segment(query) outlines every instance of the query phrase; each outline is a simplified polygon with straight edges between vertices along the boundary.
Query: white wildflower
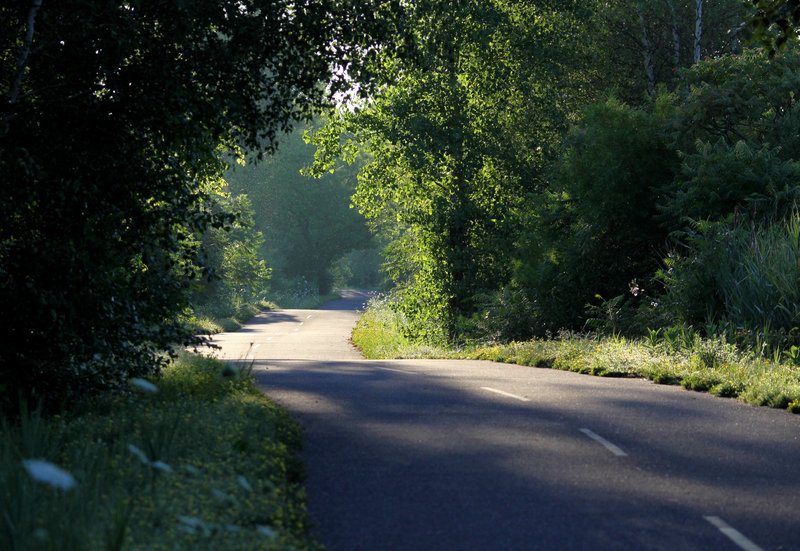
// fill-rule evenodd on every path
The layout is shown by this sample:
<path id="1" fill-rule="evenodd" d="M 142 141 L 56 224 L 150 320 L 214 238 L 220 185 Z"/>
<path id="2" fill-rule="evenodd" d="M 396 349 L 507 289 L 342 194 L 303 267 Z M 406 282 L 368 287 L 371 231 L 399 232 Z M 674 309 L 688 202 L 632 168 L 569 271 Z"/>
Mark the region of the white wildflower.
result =
<path id="1" fill-rule="evenodd" d="M 76 484 L 75 478 L 68 472 L 60 468 L 54 464 L 45 460 L 33 459 L 29 459 L 22 462 L 24 468 L 31 477 L 38 482 L 41 482 L 62 490 L 68 490 L 74 487 Z"/>
<path id="2" fill-rule="evenodd" d="M 162 471 L 166 473 L 172 473 L 173 471 L 171 467 L 167 464 L 162 461 L 158 460 L 151 463 L 151 466 L 155 469 Z"/>
<path id="3" fill-rule="evenodd" d="M 132 378 L 129 382 L 131 386 L 132 386 L 141 391 L 147 393 L 158 393 L 158 388 L 154 384 L 144 379 L 138 378 Z"/>
<path id="4" fill-rule="evenodd" d="M 150 464 L 150 460 L 143 451 L 139 448 L 132 444 L 127 445 L 128 450 L 139 458 L 142 462 L 146 464 Z"/>
<path id="5" fill-rule="evenodd" d="M 273 539 L 277 537 L 277 532 L 273 529 L 266 526 L 260 525 L 256 528 L 258 533 L 267 537 Z"/>
<path id="6" fill-rule="evenodd" d="M 244 489 L 248 491 L 252 491 L 252 487 L 245 477 L 241 475 L 237 477 L 237 480 L 240 486 Z"/>

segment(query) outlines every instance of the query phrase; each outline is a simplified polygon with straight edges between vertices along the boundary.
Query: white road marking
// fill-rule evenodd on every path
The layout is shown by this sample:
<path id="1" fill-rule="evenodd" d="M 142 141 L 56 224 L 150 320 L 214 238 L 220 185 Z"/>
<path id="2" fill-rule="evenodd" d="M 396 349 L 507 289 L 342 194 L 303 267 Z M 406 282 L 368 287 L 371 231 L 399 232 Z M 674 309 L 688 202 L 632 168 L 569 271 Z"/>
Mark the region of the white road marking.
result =
<path id="1" fill-rule="evenodd" d="M 732 541 L 742 549 L 746 551 L 762 551 L 764 550 L 735 529 L 729 525 L 720 518 L 715 516 L 704 516 L 703 518 L 713 525 Z"/>
<path id="2" fill-rule="evenodd" d="M 265 341 L 270 341 L 274 338 L 272 337 L 267 337 L 266 336 Z"/>
<path id="3" fill-rule="evenodd" d="M 626 456 L 627 454 L 620 448 L 594 432 L 587 428 L 582 428 L 579 430 L 585 434 L 585 435 L 601 444 L 613 454 L 616 456 Z"/>
<path id="4" fill-rule="evenodd" d="M 253 351 L 254 350 L 258 349 L 261 345 L 262 344 L 254 344 L 252 347 Z"/>
<path id="5" fill-rule="evenodd" d="M 411 375 L 415 374 L 415 373 L 408 371 L 397 369 L 392 368 L 382 367 L 373 366 L 374 369 L 389 371 L 407 374 L 411 374 Z"/>
<path id="6" fill-rule="evenodd" d="M 300 322 L 299 325 L 302 326 L 304 325 L 304 322 Z"/>
<path id="7" fill-rule="evenodd" d="M 513 394 L 496 389 L 488 387 L 480 387 L 484 390 L 502 395 L 508 397 L 521 401 L 526 402 L 530 401 L 529 399 Z"/>
<path id="8" fill-rule="evenodd" d="M 308 319 L 309 319 L 313 316 L 311 315 L 309 315 L 305 318 Z"/>

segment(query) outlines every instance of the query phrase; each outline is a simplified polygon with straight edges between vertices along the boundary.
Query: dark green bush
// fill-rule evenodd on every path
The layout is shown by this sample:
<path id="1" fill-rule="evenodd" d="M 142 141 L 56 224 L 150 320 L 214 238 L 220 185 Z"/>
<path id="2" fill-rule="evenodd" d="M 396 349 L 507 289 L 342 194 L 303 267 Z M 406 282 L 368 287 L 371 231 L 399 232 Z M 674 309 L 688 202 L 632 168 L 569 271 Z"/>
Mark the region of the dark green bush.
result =
<path id="1" fill-rule="evenodd" d="M 539 196 L 530 216 L 531 228 L 519 245 L 515 278 L 527 290 L 532 307 L 533 332 L 540 335 L 549 330 L 554 332 L 563 327 L 581 328 L 586 320 L 585 307 L 597 296 L 614 297 L 626 292 L 632 281 L 646 282 L 658 266 L 660 255 L 666 244 L 667 232 L 658 224 L 656 207 L 661 189 L 674 178 L 678 157 L 667 145 L 659 117 L 611 99 L 606 102 L 589 106 L 585 111 L 581 122 L 568 138 L 554 176 L 553 191 Z"/>

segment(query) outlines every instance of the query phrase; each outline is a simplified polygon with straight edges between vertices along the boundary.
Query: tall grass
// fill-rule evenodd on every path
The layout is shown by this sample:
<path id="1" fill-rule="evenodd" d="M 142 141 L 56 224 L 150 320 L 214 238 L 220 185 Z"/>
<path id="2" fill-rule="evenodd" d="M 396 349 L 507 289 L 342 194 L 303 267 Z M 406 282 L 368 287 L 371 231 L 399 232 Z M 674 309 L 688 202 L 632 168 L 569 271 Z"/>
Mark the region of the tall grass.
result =
<path id="1" fill-rule="evenodd" d="M 690 324 L 705 320 L 715 326 L 716 332 L 724 332 L 728 339 L 744 346 L 761 349 L 768 354 L 780 355 L 781 351 L 800 344 L 800 242 L 800 213 L 795 212 L 784 222 L 753 228 L 712 226 L 703 230 L 696 239 L 694 253 L 686 258 L 674 258 L 670 260 L 670 269 L 661 274 L 667 290 L 664 302 L 673 309 L 678 320 Z"/>
<path id="2" fill-rule="evenodd" d="M 156 393 L 150 383 L 138 381 L 128 397 L 94 405 L 81 415 L 43 419 L 36 411 L 23 413 L 17 423 L 3 422 L 0 449 L 0 549 L 11 551 L 46 550 L 103 550 L 146 549 L 305 550 L 320 549 L 308 535 L 301 485 L 302 470 L 295 455 L 300 443 L 299 431 L 284 412 L 263 397 L 245 374 L 208 358 L 185 356 L 155 381 Z M 70 476 L 74 484 L 62 484 Z"/>
<path id="3" fill-rule="evenodd" d="M 795 214 L 787 222 L 757 229 L 748 236 L 740 232 L 733 235 L 728 248 L 730 262 L 725 266 L 726 270 L 720 273 L 720 287 L 728 319 L 737 325 L 755 329 L 766 328 L 787 333 L 800 324 L 800 215 Z"/>
<path id="4" fill-rule="evenodd" d="M 387 358 L 436 357 L 447 353 L 445 348 L 414 340 L 407 337 L 409 332 L 407 319 L 403 313 L 391 307 L 391 299 L 383 295 L 379 295 L 370 299 L 365 310 L 356 325 L 352 333 L 352 340 L 366 358 L 378 359 Z"/>

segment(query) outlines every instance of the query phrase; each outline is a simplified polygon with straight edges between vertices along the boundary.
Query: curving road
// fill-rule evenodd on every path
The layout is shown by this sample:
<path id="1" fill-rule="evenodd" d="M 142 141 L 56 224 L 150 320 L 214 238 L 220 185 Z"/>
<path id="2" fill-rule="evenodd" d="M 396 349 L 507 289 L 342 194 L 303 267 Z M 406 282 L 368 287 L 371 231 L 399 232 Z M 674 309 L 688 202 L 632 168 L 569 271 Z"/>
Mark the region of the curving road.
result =
<path id="1" fill-rule="evenodd" d="M 252 361 L 257 381 L 267 394 L 296 415 L 305 430 L 309 507 L 320 540 L 332 551 L 605 550 L 800 550 L 800 416 L 638 380 L 606 379 L 565 372 L 478 361 L 367 361 L 347 342 L 366 294 L 352 292 L 321 310 L 286 310 L 263 313 L 241 331 L 216 336 L 223 358 Z"/>

